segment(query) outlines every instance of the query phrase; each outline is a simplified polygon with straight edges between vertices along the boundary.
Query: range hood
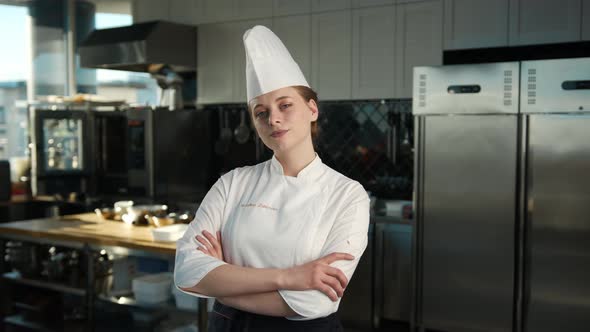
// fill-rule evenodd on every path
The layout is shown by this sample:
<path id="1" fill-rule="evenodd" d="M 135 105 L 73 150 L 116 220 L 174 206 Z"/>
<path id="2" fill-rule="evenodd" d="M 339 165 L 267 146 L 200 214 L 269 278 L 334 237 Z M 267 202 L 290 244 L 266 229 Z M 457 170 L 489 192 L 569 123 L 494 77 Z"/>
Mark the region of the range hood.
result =
<path id="1" fill-rule="evenodd" d="M 151 21 L 122 27 L 94 30 L 81 44 L 79 48 L 80 64 L 83 67 L 109 69 L 140 72 L 150 72 L 154 65 L 166 65 L 176 72 L 196 72 L 197 35 L 195 26 L 186 25 L 162 21 Z"/>

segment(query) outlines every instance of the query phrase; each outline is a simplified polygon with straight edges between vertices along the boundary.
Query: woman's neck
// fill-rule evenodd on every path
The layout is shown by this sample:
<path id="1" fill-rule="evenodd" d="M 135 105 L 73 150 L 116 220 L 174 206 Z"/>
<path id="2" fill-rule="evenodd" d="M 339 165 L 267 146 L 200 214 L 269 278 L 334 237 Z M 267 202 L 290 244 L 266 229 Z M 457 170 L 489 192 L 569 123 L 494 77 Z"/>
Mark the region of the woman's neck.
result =
<path id="1" fill-rule="evenodd" d="M 313 145 L 310 141 L 309 144 L 302 144 L 302 146 L 282 153 L 275 153 L 275 156 L 282 166 L 284 175 L 289 176 L 296 177 L 299 173 L 302 170 L 314 160 L 316 155 L 314 148 L 313 150 Z"/>

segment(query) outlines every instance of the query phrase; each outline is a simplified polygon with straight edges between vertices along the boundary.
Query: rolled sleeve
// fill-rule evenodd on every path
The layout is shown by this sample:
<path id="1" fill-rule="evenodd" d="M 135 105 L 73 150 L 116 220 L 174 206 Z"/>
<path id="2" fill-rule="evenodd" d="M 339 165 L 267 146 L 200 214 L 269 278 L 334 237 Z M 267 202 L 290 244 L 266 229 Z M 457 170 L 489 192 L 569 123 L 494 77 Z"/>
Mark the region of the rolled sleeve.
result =
<path id="1" fill-rule="evenodd" d="M 360 199 L 354 203 L 349 205 L 344 211 L 336 220 L 322 248 L 320 257 L 336 252 L 342 252 L 352 254 L 356 258 L 350 261 L 346 260 L 340 260 L 331 264 L 331 266 L 338 268 L 344 273 L 349 281 L 350 281 L 363 253 L 367 246 L 368 240 L 369 214 L 369 199 L 363 189 L 361 194 L 359 192 Z M 289 307 L 299 315 L 295 317 L 288 317 L 288 319 L 295 320 L 302 320 L 313 319 L 326 316 L 337 311 L 341 299 L 334 302 L 322 292 L 315 290 L 298 291 L 286 290 L 279 290 L 280 294 Z"/>
<path id="2" fill-rule="evenodd" d="M 209 191 L 201 203 L 193 221 L 189 225 L 188 229 L 183 236 L 177 242 L 174 273 L 174 281 L 177 288 L 185 293 L 200 297 L 208 298 L 210 296 L 192 292 L 186 292 L 180 288 L 190 288 L 195 286 L 212 270 L 227 263 L 223 261 L 208 255 L 198 250 L 199 243 L 195 238 L 196 234 L 201 234 L 204 229 L 214 234 L 221 229 L 226 199 L 226 192 L 223 178 L 220 178 Z"/>

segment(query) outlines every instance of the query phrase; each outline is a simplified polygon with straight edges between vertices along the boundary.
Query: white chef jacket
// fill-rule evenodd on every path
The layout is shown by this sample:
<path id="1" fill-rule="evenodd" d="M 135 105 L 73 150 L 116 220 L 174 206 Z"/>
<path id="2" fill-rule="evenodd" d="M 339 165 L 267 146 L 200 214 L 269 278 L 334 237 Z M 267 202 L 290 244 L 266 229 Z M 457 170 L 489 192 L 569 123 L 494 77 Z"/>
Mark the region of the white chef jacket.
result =
<path id="1" fill-rule="evenodd" d="M 281 164 L 275 157 L 265 162 L 252 166 L 238 168 L 221 176 L 204 198 L 193 220 L 184 235 L 177 243 L 174 277 L 176 286 L 187 288 L 195 286 L 211 270 L 226 263 L 196 250 L 200 243 L 194 237 L 206 230 L 214 234 L 221 229 L 224 258 L 227 263 L 251 268 L 289 268 L 306 263 L 334 252 L 350 253 L 356 258 L 351 261 L 336 261 L 330 265 L 341 269 L 350 280 L 368 241 L 369 211 L 369 199 L 367 193 L 359 183 L 346 177 L 322 163 L 321 159 L 316 155 L 315 159 L 295 177 L 285 176 Z M 307 320 L 326 316 L 337 311 L 340 300 L 334 302 L 318 290 L 295 291 L 291 290 L 279 290 L 280 295 L 298 316 L 288 318 L 294 320 Z M 208 297 L 201 294 L 189 293 L 201 297 Z"/>

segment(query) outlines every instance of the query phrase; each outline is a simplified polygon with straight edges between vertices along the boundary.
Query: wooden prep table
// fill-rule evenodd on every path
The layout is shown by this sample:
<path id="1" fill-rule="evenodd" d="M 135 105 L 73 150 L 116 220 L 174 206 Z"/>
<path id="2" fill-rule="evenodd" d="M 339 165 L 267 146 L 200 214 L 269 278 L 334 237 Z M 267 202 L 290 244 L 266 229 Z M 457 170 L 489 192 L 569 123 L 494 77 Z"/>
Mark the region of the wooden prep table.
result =
<path id="1" fill-rule="evenodd" d="M 132 226 L 119 221 L 105 220 L 93 213 L 71 215 L 11 222 L 0 224 L 0 257 L 4 256 L 4 245 L 1 241 L 15 240 L 57 245 L 74 248 L 83 249 L 87 254 L 103 249 L 107 249 L 117 254 L 122 254 L 157 257 L 173 261 L 176 248 L 176 242 L 164 242 L 154 241 L 151 231 L 153 227 L 147 226 Z M 199 299 L 199 330 L 206 331 L 207 311 L 206 299 Z M 95 294 L 90 286 L 85 291 L 87 299 L 89 326 L 92 325 Z M 93 284 L 90 280 L 87 284 Z"/>
<path id="2" fill-rule="evenodd" d="M 175 242 L 162 242 L 154 241 L 151 232 L 152 227 L 144 226 L 132 226 L 119 221 L 104 220 L 92 212 L 72 215 L 12 222 L 0 224 L 0 236 L 7 238 L 21 238 L 26 237 L 35 242 L 42 242 L 53 243 L 53 241 L 70 242 L 75 246 L 79 244 L 87 244 L 93 247 L 113 246 L 142 251 L 149 253 L 168 255 L 174 255 L 176 247 Z"/>

